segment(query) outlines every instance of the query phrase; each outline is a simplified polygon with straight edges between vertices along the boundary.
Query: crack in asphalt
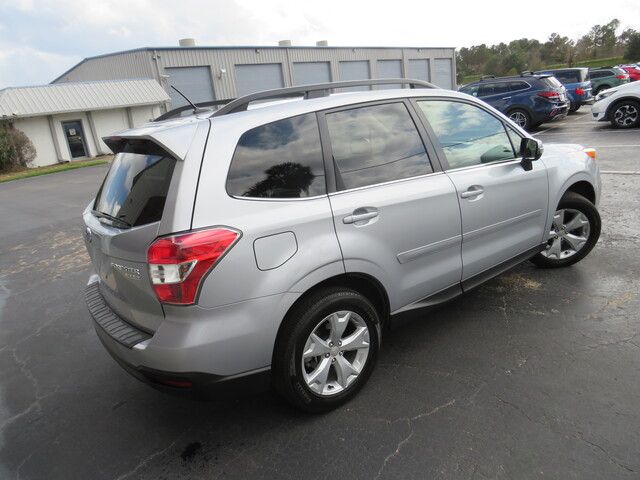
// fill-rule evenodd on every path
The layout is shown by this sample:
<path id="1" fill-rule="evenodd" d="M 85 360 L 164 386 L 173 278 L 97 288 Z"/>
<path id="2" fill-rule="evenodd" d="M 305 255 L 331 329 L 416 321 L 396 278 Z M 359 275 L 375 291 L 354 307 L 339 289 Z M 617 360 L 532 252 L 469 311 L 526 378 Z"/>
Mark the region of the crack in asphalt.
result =
<path id="1" fill-rule="evenodd" d="M 395 450 L 386 456 L 378 472 L 374 478 L 376 480 L 381 477 L 388 463 L 401 452 L 402 448 L 407 444 L 408 444 L 415 434 L 413 426 L 413 422 L 432 415 L 445 408 L 452 407 L 456 402 L 455 398 L 446 403 L 412 417 L 404 417 L 395 421 L 405 420 L 409 429 L 409 434 L 397 444 Z"/>
<path id="2" fill-rule="evenodd" d="M 123 480 L 129 477 L 134 474 L 139 470 L 144 467 L 150 462 L 157 457 L 162 455 L 174 447 L 178 440 L 174 440 L 170 445 L 149 455 L 142 460 L 131 470 L 117 477 L 115 480 Z"/>

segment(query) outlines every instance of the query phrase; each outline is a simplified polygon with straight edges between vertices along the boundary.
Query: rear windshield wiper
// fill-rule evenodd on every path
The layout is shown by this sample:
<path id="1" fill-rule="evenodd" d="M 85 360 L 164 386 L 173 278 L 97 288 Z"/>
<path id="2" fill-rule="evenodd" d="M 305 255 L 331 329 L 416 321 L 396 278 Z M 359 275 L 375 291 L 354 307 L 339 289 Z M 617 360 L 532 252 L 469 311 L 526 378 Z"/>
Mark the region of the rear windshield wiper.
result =
<path id="1" fill-rule="evenodd" d="M 102 218 L 107 219 L 114 223 L 120 224 L 120 225 L 125 227 L 126 228 L 131 228 L 132 226 L 131 224 L 122 219 L 113 216 L 106 213 L 95 210 L 92 210 L 93 215 L 97 217 L 98 218 Z"/>

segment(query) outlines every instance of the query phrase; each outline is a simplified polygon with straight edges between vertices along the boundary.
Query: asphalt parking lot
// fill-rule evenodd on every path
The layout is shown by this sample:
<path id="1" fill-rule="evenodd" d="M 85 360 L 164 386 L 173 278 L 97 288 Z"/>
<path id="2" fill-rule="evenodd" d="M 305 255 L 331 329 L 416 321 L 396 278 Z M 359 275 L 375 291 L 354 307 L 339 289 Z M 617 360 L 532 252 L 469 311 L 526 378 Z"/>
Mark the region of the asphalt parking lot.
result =
<path id="1" fill-rule="evenodd" d="M 602 203 L 603 231 L 598 247 L 584 260 L 571 268 L 548 271 L 524 264 L 435 311 L 420 314 L 392 330 L 384 342 L 379 364 L 367 386 L 344 408 L 318 417 L 297 413 L 269 392 L 236 400 L 201 402 L 167 396 L 143 385 L 120 369 L 98 342 L 82 299 L 90 265 L 80 236 L 80 213 L 96 190 L 105 170 L 104 166 L 0 184 L 0 479 L 146 479 L 215 478 L 250 479 L 381 478 L 513 478 L 594 479 L 635 478 L 640 475 L 640 260 L 640 131 L 618 131 L 590 121 L 588 107 L 562 121 L 541 127 L 535 134 L 545 142 L 576 143 L 597 147 L 604 188 Z"/>

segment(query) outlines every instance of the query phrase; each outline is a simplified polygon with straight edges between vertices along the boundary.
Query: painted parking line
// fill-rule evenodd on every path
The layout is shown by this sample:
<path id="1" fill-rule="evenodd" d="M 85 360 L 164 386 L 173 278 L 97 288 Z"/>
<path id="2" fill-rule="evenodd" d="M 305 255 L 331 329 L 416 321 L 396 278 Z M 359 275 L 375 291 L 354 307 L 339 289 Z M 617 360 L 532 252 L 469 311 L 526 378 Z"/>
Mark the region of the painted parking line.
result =
<path id="1" fill-rule="evenodd" d="M 590 147 L 595 148 L 635 148 L 640 147 L 640 144 L 631 144 L 629 145 L 593 145 Z"/>
<path id="2" fill-rule="evenodd" d="M 601 170 L 600 172 L 601 174 L 620 175 L 640 175 L 640 171 L 623 171 L 605 170 Z"/>

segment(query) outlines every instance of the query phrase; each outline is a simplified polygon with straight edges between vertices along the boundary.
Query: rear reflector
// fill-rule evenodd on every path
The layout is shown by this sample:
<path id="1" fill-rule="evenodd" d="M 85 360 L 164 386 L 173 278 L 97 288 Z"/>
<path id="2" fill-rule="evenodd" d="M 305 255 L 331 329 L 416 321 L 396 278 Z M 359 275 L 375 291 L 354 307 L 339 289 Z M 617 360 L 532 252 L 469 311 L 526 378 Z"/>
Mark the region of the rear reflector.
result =
<path id="1" fill-rule="evenodd" d="M 236 231 L 225 228 L 216 228 L 188 233 L 158 238 L 150 246 L 147 253 L 151 282 L 157 298 L 164 303 L 180 305 L 189 305 L 194 303 L 203 278 L 217 262 L 233 245 L 241 235 Z"/>

